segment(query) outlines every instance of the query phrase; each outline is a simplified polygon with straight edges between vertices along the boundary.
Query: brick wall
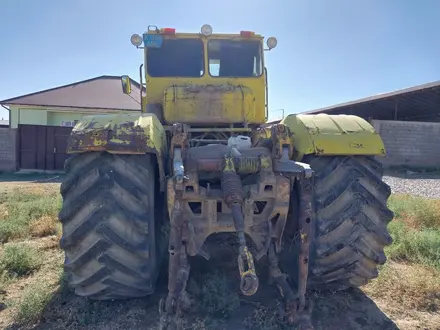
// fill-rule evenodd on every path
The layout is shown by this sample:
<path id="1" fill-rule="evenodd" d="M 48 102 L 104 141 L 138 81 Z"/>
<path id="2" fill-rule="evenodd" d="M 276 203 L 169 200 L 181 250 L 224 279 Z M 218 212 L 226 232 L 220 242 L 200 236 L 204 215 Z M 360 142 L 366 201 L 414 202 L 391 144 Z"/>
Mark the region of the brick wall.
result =
<path id="1" fill-rule="evenodd" d="M 0 128 L 0 172 L 12 172 L 17 170 L 17 154 L 16 150 L 17 136 L 17 129 L 4 128 Z"/>
<path id="2" fill-rule="evenodd" d="M 440 123 L 426 122 L 390 121 L 373 120 L 372 123 L 377 132 L 380 134 L 384 142 L 387 153 L 385 157 L 377 158 L 386 166 L 400 166 L 402 165 L 412 167 L 440 167 Z"/>

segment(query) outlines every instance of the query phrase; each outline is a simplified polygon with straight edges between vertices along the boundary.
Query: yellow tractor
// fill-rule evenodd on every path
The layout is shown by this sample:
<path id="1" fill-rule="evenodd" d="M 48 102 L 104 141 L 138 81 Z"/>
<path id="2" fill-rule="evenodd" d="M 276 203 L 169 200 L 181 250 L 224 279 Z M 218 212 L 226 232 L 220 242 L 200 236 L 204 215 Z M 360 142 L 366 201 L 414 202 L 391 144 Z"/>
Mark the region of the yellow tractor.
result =
<path id="1" fill-rule="evenodd" d="M 264 53 L 276 47 L 277 41 L 273 36 L 267 39 L 249 30 L 230 34 L 214 34 L 211 25 L 203 25 L 199 33 L 178 33 L 175 29 L 150 26 L 144 34 L 131 36 L 131 43 L 144 51 L 144 63 L 140 67 L 140 112 L 136 114 L 116 114 L 85 116 L 74 128 L 68 142 L 68 153 L 72 155 L 65 163 L 66 177 L 61 187 L 63 205 L 59 217 L 63 225 L 63 234 L 60 244 L 65 253 L 65 268 L 70 284 L 78 295 L 99 300 L 146 296 L 154 292 L 162 261 L 168 259 L 168 296 L 160 301 L 161 329 L 178 326 L 182 310 L 188 300 L 186 286 L 190 271 L 188 256 L 211 257 L 203 244 L 211 234 L 228 232 L 237 237 L 238 273 L 242 295 L 254 295 L 260 283 L 253 263 L 263 258 L 268 262 L 270 278 L 278 287 L 284 302 L 282 319 L 311 330 L 309 290 L 339 290 L 363 285 L 378 275 L 377 266 L 386 262 L 384 247 L 393 242 L 386 228 L 394 214 L 386 207 L 391 188 L 382 181 L 383 169 L 375 157 L 385 155 L 382 139 L 366 120 L 353 115 L 289 115 L 278 124 L 267 124 L 269 98 Z M 134 97 L 132 81 L 128 76 L 121 76 L 122 91 Z"/>

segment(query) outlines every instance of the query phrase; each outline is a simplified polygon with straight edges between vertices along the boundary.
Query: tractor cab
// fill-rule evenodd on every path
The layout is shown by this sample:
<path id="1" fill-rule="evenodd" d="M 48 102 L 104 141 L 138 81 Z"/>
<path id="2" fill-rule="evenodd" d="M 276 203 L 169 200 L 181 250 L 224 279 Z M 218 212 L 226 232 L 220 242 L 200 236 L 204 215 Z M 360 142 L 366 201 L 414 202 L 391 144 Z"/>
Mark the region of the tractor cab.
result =
<path id="1" fill-rule="evenodd" d="M 267 118 L 267 77 L 264 65 L 264 51 L 273 49 L 278 41 L 272 37 L 267 39 L 267 48 L 264 47 L 264 38 L 250 31 L 244 31 L 234 34 L 213 34 L 211 25 L 204 25 L 199 33 L 177 33 L 175 29 L 168 28 L 160 29 L 155 26 L 149 26 L 147 31 L 141 36 L 135 33 L 131 38 L 131 43 L 138 48 L 144 49 L 144 74 L 141 67 L 141 84 L 145 76 L 146 95 L 142 100 L 142 111 L 152 112 L 159 116 L 162 122 L 169 123 L 178 122 L 202 126 L 241 124 L 263 124 Z M 123 76 L 123 92 L 129 94 L 130 89 L 128 76 Z"/>

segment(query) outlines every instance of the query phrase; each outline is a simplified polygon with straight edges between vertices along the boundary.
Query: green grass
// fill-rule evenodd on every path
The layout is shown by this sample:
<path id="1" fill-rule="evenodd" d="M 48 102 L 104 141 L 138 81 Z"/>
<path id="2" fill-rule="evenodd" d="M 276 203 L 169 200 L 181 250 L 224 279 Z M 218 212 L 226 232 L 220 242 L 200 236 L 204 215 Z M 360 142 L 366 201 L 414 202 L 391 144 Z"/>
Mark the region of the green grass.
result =
<path id="1" fill-rule="evenodd" d="M 42 281 L 39 281 L 25 289 L 19 301 L 16 306 L 16 310 L 14 316 L 14 321 L 20 325 L 26 325 L 35 323 L 39 320 L 45 309 L 51 300 L 53 295 L 52 289 L 49 285 Z"/>
<path id="2" fill-rule="evenodd" d="M 5 246 L 0 253 L 0 290 L 7 291 L 9 285 L 17 280 L 28 276 L 39 270 L 42 265 L 42 261 L 36 249 L 24 243 L 10 243 Z"/>
<path id="3" fill-rule="evenodd" d="M 389 206 L 395 213 L 395 219 L 388 226 L 390 232 L 394 240 L 393 244 L 386 249 L 387 256 L 393 260 L 403 260 L 422 264 L 433 267 L 440 270 L 440 200 L 428 200 L 418 197 L 414 197 L 406 195 L 393 195 L 389 201 Z"/>
<path id="4" fill-rule="evenodd" d="M 42 261 L 38 254 L 38 251 L 34 248 L 24 243 L 12 243 L 5 246 L 0 256 L 0 271 L 2 274 L 6 273 L 11 277 L 22 277 L 30 274 L 39 269 L 42 265 Z"/>
<path id="5" fill-rule="evenodd" d="M 403 260 L 422 264 L 433 267 L 440 270 L 440 230 L 430 229 L 423 229 L 419 231 L 408 227 L 405 223 L 396 221 L 388 226 L 394 242 L 391 246 L 386 248 L 386 253 L 389 258 L 395 260 Z"/>
<path id="6" fill-rule="evenodd" d="M 427 229 L 440 229 L 440 200 L 436 200 L 426 199 L 409 195 L 392 195 L 389 200 L 388 204 L 395 214 L 396 219 L 403 221 L 408 225 L 415 228 L 420 229 L 426 228 Z"/>
<path id="7" fill-rule="evenodd" d="M 52 192 L 28 193 L 17 190 L 11 193 L 4 193 L 0 195 L 0 206 L 2 206 L 3 212 L 0 212 L 0 243 L 4 243 L 14 239 L 27 237 L 31 232 L 33 225 L 43 217 L 56 219 L 61 203 L 61 196 Z"/>
<path id="8" fill-rule="evenodd" d="M 388 260 L 386 264 L 380 267 L 380 273 L 379 277 L 363 288 L 373 298 L 380 298 L 388 302 L 392 302 L 401 309 L 412 311 L 436 312 L 440 310 L 440 200 L 431 200 L 405 195 L 392 195 L 389 201 L 389 207 L 395 212 L 395 219 L 389 223 L 388 228 L 393 238 L 393 244 L 385 249 Z"/>
<path id="9" fill-rule="evenodd" d="M 10 283 L 11 283 L 11 278 L 7 271 L 5 270 L 0 270 L 0 291 L 5 291 Z"/>

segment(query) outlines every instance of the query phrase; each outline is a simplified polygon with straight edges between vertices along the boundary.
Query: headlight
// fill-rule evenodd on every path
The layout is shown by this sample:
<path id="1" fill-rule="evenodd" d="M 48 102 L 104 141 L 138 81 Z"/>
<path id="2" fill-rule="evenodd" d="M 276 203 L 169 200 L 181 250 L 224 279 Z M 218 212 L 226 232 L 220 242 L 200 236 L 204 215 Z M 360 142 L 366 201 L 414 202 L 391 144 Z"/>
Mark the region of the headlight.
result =
<path id="1" fill-rule="evenodd" d="M 143 41 L 141 36 L 137 34 L 133 34 L 131 37 L 131 42 L 134 46 L 139 47 L 142 43 Z"/>
<path id="2" fill-rule="evenodd" d="M 269 49 L 272 49 L 276 47 L 277 45 L 277 39 L 274 37 L 269 37 L 267 40 L 267 45 Z"/>
<path id="3" fill-rule="evenodd" d="M 208 24 L 204 24 L 201 29 L 201 33 L 205 36 L 210 36 L 212 33 L 212 27 Z"/>

